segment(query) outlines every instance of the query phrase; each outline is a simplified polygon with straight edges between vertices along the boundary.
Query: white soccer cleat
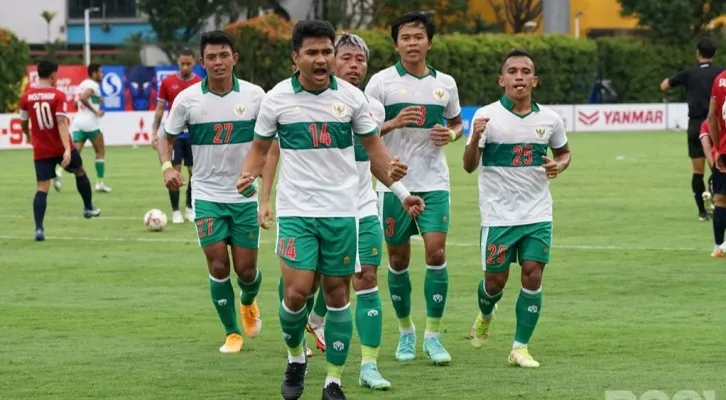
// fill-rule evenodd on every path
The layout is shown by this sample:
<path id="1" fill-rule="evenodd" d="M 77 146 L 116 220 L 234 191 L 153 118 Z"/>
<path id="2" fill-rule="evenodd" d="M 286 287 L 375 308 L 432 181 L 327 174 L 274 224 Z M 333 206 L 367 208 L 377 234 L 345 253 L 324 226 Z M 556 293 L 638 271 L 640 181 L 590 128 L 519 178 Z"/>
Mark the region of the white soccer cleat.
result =
<path id="1" fill-rule="evenodd" d="M 101 182 L 97 182 L 95 186 L 95 190 L 98 192 L 110 193 L 113 190 L 108 186 L 104 184 L 106 183 Z"/>
<path id="2" fill-rule="evenodd" d="M 702 198 L 708 214 L 712 217 L 715 206 L 711 193 L 708 191 L 704 191 L 702 194 Z"/>
<path id="3" fill-rule="evenodd" d="M 194 222 L 195 218 L 194 219 L 195 215 L 194 210 L 191 208 L 187 208 L 186 211 L 186 219 L 191 222 Z"/>
<path id="4" fill-rule="evenodd" d="M 177 224 L 181 224 L 185 222 L 185 221 L 180 211 L 176 210 L 177 211 L 173 211 L 172 216 L 172 223 Z"/>

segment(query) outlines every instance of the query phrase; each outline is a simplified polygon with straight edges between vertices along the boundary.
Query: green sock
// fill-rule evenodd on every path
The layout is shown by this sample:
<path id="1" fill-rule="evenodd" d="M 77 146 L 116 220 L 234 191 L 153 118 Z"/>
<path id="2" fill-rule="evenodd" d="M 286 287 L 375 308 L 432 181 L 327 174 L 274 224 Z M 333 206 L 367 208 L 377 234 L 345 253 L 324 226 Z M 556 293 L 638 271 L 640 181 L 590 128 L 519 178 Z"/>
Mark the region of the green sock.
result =
<path id="1" fill-rule="evenodd" d="M 362 348 L 372 348 L 376 349 L 380 346 L 382 331 L 382 307 L 380 295 L 377 288 L 373 291 L 368 293 L 358 294 L 355 315 L 356 326 Z M 376 362 L 375 358 L 372 360 L 364 360 L 362 361 Z M 364 358 L 367 354 L 363 354 Z"/>
<path id="2" fill-rule="evenodd" d="M 338 309 L 328 310 L 326 320 L 324 332 L 326 345 L 326 361 L 334 366 L 341 367 L 345 365 L 348 356 L 353 330 L 353 322 L 349 304 L 344 309 Z"/>
<path id="3" fill-rule="evenodd" d="M 220 319 L 225 328 L 226 336 L 233 333 L 242 334 L 237 320 L 237 315 L 235 305 L 235 298 L 233 288 L 229 278 L 222 281 L 210 276 L 210 289 L 211 297 Z"/>
<path id="4" fill-rule="evenodd" d="M 440 267 L 435 267 L 427 266 L 424 285 L 424 292 L 426 301 L 427 317 L 434 318 L 442 318 L 446 302 L 448 287 L 448 271 L 445 264 Z"/>
<path id="5" fill-rule="evenodd" d="M 326 305 L 322 288 L 319 288 L 315 300 L 313 311 L 316 315 L 321 317 L 325 317 L 328 311 Z"/>
<path id="6" fill-rule="evenodd" d="M 478 302 L 480 311 L 482 316 L 486 317 L 491 315 L 497 302 L 503 297 L 503 291 L 500 291 L 497 295 L 492 296 L 487 293 L 485 289 L 485 284 L 483 280 L 480 280 L 478 287 Z"/>
<path id="7" fill-rule="evenodd" d="M 105 171 L 105 160 L 103 159 L 97 159 L 95 162 L 95 166 L 97 178 L 100 180 L 104 179 Z"/>
<path id="8" fill-rule="evenodd" d="M 542 302 L 542 292 L 541 288 L 536 291 L 530 291 L 522 288 L 516 303 L 516 322 L 515 341 L 524 345 L 528 344 L 534 331 L 540 315 Z"/>
<path id="9" fill-rule="evenodd" d="M 241 304 L 247 306 L 251 305 L 254 301 L 259 291 L 262 281 L 262 273 L 258 268 L 256 271 L 256 275 L 252 282 L 248 283 L 243 282 L 240 277 L 237 278 L 237 282 L 241 290 L 240 299 Z"/>
<path id="10" fill-rule="evenodd" d="M 284 296 L 284 290 L 283 281 L 282 277 L 280 277 L 278 287 L 278 295 L 280 303 L 282 303 Z"/>
<path id="11" fill-rule="evenodd" d="M 291 355 L 295 356 L 299 356 L 298 352 L 301 349 L 305 331 L 305 327 L 307 322 L 307 310 L 303 308 L 297 311 L 290 311 L 282 301 L 279 308 L 279 317 L 285 343 Z"/>
<path id="12" fill-rule="evenodd" d="M 408 269 L 398 272 L 393 272 L 389 266 L 388 277 L 389 289 L 393 307 L 397 318 L 399 319 L 399 328 L 404 329 L 411 328 L 412 324 L 410 319 L 411 311 L 411 290 L 412 292 L 410 277 Z"/>

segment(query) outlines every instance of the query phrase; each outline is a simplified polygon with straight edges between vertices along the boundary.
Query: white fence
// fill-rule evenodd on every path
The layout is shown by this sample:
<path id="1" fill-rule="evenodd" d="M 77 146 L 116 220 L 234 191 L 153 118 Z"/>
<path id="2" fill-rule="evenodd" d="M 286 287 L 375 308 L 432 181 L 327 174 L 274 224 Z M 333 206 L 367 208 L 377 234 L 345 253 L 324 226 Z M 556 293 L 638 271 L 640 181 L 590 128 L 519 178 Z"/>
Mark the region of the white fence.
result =
<path id="1" fill-rule="evenodd" d="M 651 104 L 574 105 L 561 105 L 549 106 L 563 117 L 568 132 L 643 131 L 673 129 L 686 130 L 688 109 L 686 103 L 653 103 Z M 149 143 L 154 113 L 149 111 L 135 111 L 131 112 L 108 112 L 100 121 L 106 145 L 112 146 L 144 145 Z M 30 148 L 21 130 L 19 116 L 12 114 L 0 114 L 0 150 Z M 470 121 L 477 107 L 464 107 L 462 114 L 467 134 Z"/>

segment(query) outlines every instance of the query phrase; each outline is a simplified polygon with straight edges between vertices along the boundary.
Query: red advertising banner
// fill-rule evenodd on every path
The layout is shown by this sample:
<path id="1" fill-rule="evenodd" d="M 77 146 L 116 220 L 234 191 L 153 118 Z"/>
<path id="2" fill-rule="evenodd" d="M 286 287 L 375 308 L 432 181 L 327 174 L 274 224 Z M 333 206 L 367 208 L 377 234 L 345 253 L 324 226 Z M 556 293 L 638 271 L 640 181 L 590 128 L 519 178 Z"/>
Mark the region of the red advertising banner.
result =
<path id="1" fill-rule="evenodd" d="M 70 66 L 68 65 L 60 65 L 58 71 L 58 77 L 56 85 L 57 88 L 65 93 L 67 97 L 68 107 L 68 112 L 73 112 L 77 111 L 77 106 L 74 100 L 76 95 L 78 92 L 78 87 L 83 80 L 87 77 L 87 67 L 79 65 Z M 35 65 L 27 66 L 27 72 L 29 79 L 29 83 L 30 87 L 35 87 L 38 83 L 37 67 Z"/>

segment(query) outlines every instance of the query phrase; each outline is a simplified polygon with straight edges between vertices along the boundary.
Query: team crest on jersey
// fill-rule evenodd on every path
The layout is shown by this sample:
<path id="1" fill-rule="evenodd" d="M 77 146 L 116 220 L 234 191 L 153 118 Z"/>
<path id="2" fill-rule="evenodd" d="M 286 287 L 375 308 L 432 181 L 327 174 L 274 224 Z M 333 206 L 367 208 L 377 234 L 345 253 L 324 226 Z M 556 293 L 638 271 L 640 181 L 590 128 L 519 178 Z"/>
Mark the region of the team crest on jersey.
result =
<path id="1" fill-rule="evenodd" d="M 433 94 L 436 99 L 440 101 L 444 99 L 445 95 L 445 91 L 444 90 L 440 88 L 437 88 L 433 90 Z"/>
<path id="2" fill-rule="evenodd" d="M 344 116 L 347 110 L 347 108 L 345 104 L 341 103 L 334 103 L 332 107 L 332 111 L 336 116 L 340 118 Z"/>
<path id="3" fill-rule="evenodd" d="M 302 111 L 301 107 L 297 106 L 296 105 L 293 109 L 293 113 L 296 114 L 300 114 Z"/>
<path id="4" fill-rule="evenodd" d="M 543 140 L 548 138 L 550 133 L 546 128 L 535 128 L 534 132 L 534 136 L 538 139 Z"/>
<path id="5" fill-rule="evenodd" d="M 247 110 L 245 105 L 241 104 L 239 104 L 234 107 L 234 113 L 237 117 L 241 117 L 244 116 Z"/>
<path id="6" fill-rule="evenodd" d="M 406 95 L 407 94 L 407 90 L 405 88 L 401 88 L 400 90 L 400 94 L 402 95 Z"/>
<path id="7" fill-rule="evenodd" d="M 346 265 L 348 265 L 351 261 L 350 257 L 346 256 L 343 259 L 343 263 Z"/>
<path id="8" fill-rule="evenodd" d="M 200 113 L 202 116 L 206 116 L 207 114 L 207 110 L 205 109 L 201 109 Z"/>

